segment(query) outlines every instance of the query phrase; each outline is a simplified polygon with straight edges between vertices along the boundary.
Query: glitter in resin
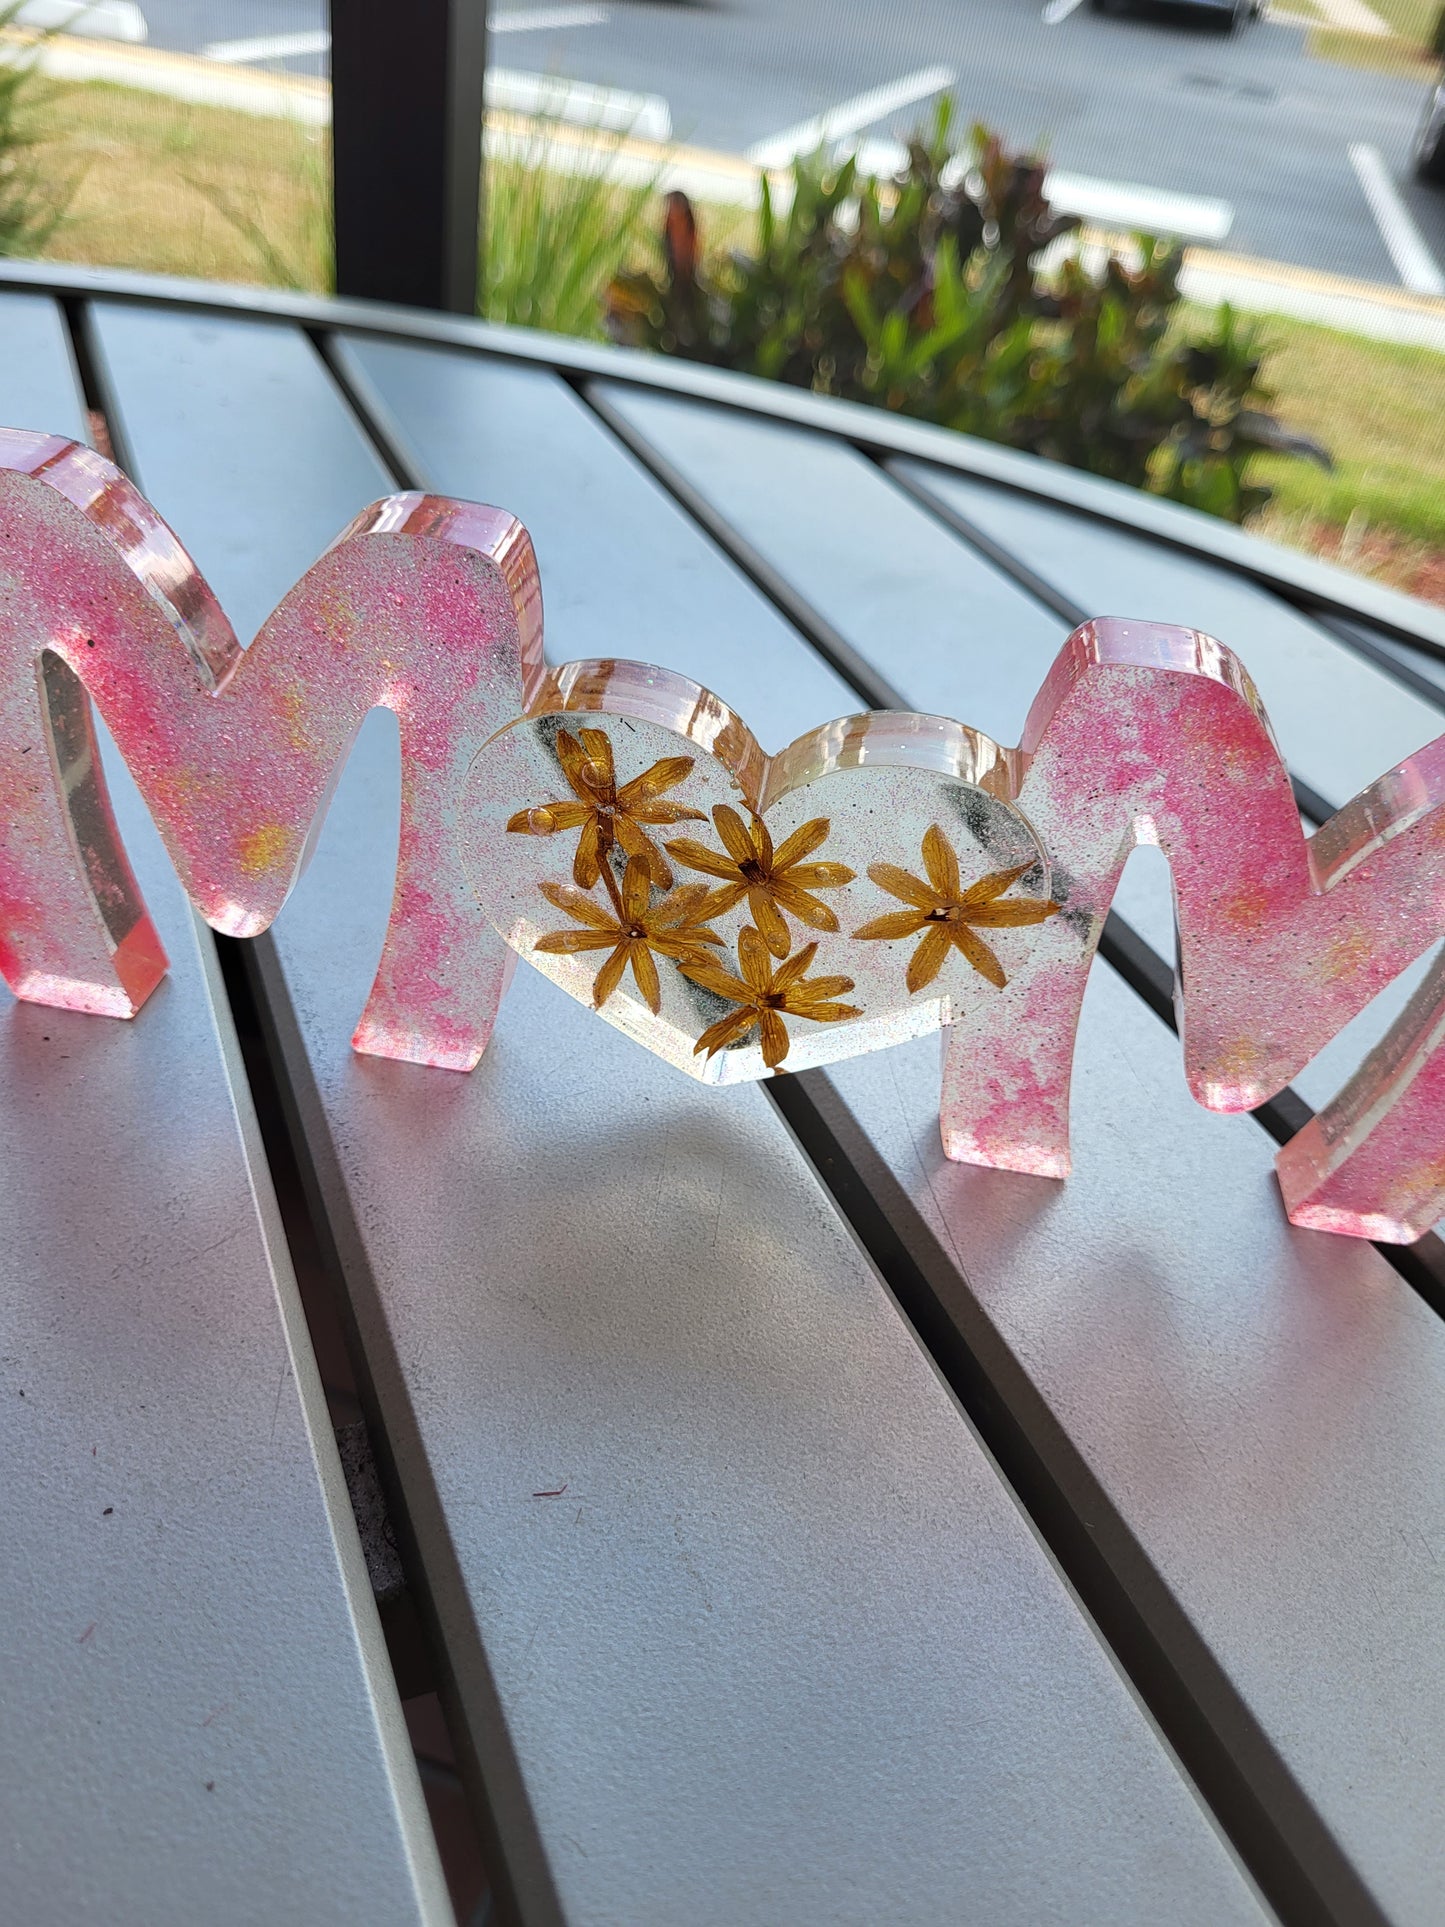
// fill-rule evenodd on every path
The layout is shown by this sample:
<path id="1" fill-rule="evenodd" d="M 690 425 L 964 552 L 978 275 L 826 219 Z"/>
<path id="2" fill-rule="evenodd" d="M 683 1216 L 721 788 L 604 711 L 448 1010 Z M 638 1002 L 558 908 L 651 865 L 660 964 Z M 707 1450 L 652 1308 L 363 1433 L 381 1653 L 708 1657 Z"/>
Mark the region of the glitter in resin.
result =
<path id="1" fill-rule="evenodd" d="M 508 955 L 481 923 L 456 855 L 460 790 L 476 745 L 515 713 L 540 665 L 540 593 L 530 539 L 510 515 L 418 494 L 396 495 L 365 510 L 285 598 L 246 651 L 178 540 L 119 471 L 92 451 L 55 437 L 0 430 L 0 787 L 0 971 L 20 998 L 122 1017 L 137 1011 L 167 967 L 112 821 L 85 692 L 94 699 L 138 783 L 189 896 L 213 928 L 242 937 L 267 928 L 298 877 L 339 769 L 367 711 L 383 705 L 398 715 L 404 766 L 397 891 L 380 965 L 354 1041 L 370 1053 L 465 1070 L 480 1058 L 507 975 Z"/>
<path id="2" fill-rule="evenodd" d="M 708 1083 L 795 1071 L 947 1026 L 941 1124 L 949 1157 L 1060 1178 L 1068 1172 L 1069 1071 L 1085 979 L 1125 859 L 1139 842 L 1157 843 L 1171 862 L 1180 930 L 1180 1023 L 1189 1088 L 1209 1108 L 1247 1110 L 1276 1093 L 1376 994 L 1445 930 L 1445 737 L 1406 760 L 1307 838 L 1256 691 L 1232 653 L 1199 632 L 1102 619 L 1074 632 L 1049 675 L 1016 750 L 948 719 L 887 712 L 832 721 L 771 758 L 718 698 L 669 672 L 616 660 L 542 669 L 537 569 L 526 532 L 506 513 L 410 493 L 367 509 L 288 595 L 246 652 L 177 539 L 110 463 L 60 438 L 0 430 L 0 643 L 9 670 L 0 699 L 0 970 L 19 997 L 85 1011 L 131 1016 L 163 975 L 166 961 L 119 842 L 99 765 L 88 698 L 93 696 L 139 784 L 193 903 L 215 928 L 244 937 L 268 927 L 300 872 L 340 766 L 367 710 L 389 706 L 401 722 L 403 810 L 396 894 L 381 963 L 354 1042 L 372 1053 L 467 1069 L 484 1049 L 511 958 L 478 915 L 472 887 L 505 942 L 637 1041 Z M 1437 968 L 1341 1094 L 1278 1157 L 1290 1218 L 1329 1231 L 1397 1240 L 1419 1236 L 1445 1209 L 1445 967 Z"/>

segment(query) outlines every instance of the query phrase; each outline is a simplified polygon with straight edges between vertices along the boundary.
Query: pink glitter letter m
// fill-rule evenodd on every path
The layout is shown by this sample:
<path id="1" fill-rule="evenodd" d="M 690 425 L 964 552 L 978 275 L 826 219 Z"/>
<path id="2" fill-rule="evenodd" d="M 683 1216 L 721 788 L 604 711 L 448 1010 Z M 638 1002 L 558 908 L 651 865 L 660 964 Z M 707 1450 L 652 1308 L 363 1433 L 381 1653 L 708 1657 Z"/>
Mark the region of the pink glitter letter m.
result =
<path id="1" fill-rule="evenodd" d="M 18 997 L 95 1013 L 134 1015 L 167 967 L 114 826 L 85 692 L 95 699 L 150 809 L 190 898 L 216 930 L 250 936 L 269 926 L 297 878 L 338 772 L 366 712 L 381 705 L 398 714 L 402 751 L 402 813 L 396 894 L 380 967 L 354 1040 L 360 1050 L 449 1068 L 470 1069 L 485 1047 L 506 978 L 507 952 L 480 924 L 457 855 L 457 803 L 475 745 L 517 714 L 540 670 L 541 594 L 530 539 L 504 512 L 413 494 L 396 495 L 365 510 L 291 591 L 244 652 L 204 580 L 170 530 L 114 466 L 80 445 L 45 435 L 0 430 L 0 970 Z"/>

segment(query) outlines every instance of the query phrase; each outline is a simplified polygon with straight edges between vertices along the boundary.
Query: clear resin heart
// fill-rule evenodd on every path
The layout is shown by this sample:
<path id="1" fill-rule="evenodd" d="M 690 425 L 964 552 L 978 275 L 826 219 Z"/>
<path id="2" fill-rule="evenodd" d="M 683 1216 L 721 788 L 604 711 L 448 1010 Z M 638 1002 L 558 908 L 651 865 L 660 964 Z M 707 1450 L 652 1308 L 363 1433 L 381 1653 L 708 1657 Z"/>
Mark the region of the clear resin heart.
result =
<path id="1" fill-rule="evenodd" d="M 994 1005 L 1045 922 L 1056 914 L 1048 850 L 1009 797 L 1006 752 L 984 735 L 950 719 L 896 712 L 857 715 L 827 724 L 769 758 L 736 714 L 692 681 L 638 663 L 572 663 L 550 676 L 524 716 L 492 738 L 473 761 L 463 799 L 462 858 L 486 915 L 512 948 L 609 1023 L 700 1080 L 725 1084 L 823 1064 L 940 1029 L 968 1007 Z"/>

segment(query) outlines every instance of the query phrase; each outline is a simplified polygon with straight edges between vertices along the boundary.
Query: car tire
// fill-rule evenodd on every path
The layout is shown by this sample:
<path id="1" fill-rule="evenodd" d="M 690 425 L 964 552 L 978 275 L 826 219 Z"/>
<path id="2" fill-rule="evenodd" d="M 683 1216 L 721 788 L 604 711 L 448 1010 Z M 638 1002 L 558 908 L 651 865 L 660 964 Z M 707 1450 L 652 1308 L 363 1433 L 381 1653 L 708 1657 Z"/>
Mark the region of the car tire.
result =
<path id="1" fill-rule="evenodd" d="M 1414 172 L 1417 179 L 1430 185 L 1445 185 L 1445 114 L 1438 113 L 1432 99 L 1418 133 L 1414 150 Z"/>

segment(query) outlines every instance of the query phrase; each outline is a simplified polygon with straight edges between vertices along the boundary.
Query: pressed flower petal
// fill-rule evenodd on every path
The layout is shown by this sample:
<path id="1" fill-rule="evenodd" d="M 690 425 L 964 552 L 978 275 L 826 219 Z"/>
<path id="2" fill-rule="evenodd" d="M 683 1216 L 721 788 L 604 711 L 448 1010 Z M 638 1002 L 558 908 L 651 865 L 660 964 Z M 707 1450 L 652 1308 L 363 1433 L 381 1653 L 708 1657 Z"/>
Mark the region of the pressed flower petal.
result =
<path id="1" fill-rule="evenodd" d="M 700 883 L 687 883 L 675 888 L 651 909 L 649 921 L 653 928 L 671 928 L 684 921 L 693 920 L 708 898 L 708 887 Z"/>
<path id="2" fill-rule="evenodd" d="M 833 910 L 820 899 L 797 887 L 783 878 L 775 875 L 772 882 L 772 894 L 778 906 L 813 928 L 831 932 L 839 928 L 837 917 Z"/>
<path id="3" fill-rule="evenodd" d="M 816 1022 L 828 1022 L 845 1021 L 862 1015 L 861 1008 L 838 1002 L 827 1001 L 815 1004 L 795 1005 L 791 996 L 783 1005 L 790 1015 Z"/>
<path id="4" fill-rule="evenodd" d="M 639 823 L 664 826 L 687 820 L 706 821 L 705 814 L 700 810 L 665 800 L 655 801 L 645 801 L 627 807 L 626 813 Z M 619 811 L 623 808 L 619 798 Z"/>
<path id="5" fill-rule="evenodd" d="M 737 953 L 742 975 L 751 989 L 750 994 L 766 995 L 771 988 L 772 970 L 767 947 L 759 929 L 746 925 L 739 933 L 737 940 Z"/>
<path id="6" fill-rule="evenodd" d="M 810 979 L 793 985 L 788 991 L 789 1002 L 795 1000 L 801 1003 L 834 999 L 855 989 L 854 980 L 844 975 L 829 975 Z M 775 979 L 775 988 L 780 987 Z"/>
<path id="7" fill-rule="evenodd" d="M 545 805 L 547 815 L 552 818 L 555 829 L 561 831 L 580 828 L 592 813 L 592 806 L 578 801 L 569 800 Z"/>
<path id="8" fill-rule="evenodd" d="M 577 797 L 589 805 L 595 800 L 593 788 L 587 776 L 589 760 L 582 746 L 568 730 L 560 729 L 556 739 L 556 753 L 564 774 Z"/>
<path id="9" fill-rule="evenodd" d="M 618 791 L 619 807 L 630 810 L 635 804 L 644 802 L 674 787 L 688 776 L 694 767 L 694 759 L 677 756 L 661 759 L 640 775 L 632 779 Z"/>
<path id="10" fill-rule="evenodd" d="M 608 846 L 599 816 L 593 811 L 589 816 L 580 836 L 573 864 L 573 878 L 581 890 L 589 890 L 595 886 L 600 875 L 602 858 Z"/>
<path id="11" fill-rule="evenodd" d="M 1007 982 L 1006 974 L 991 948 L 962 924 L 951 926 L 952 940 L 976 972 L 1000 989 L 1004 988 Z"/>
<path id="12" fill-rule="evenodd" d="M 959 901 L 961 906 L 971 908 L 977 904 L 990 902 L 1002 895 L 1034 866 L 1031 862 L 1006 870 L 990 873 L 971 886 L 963 894 Z"/>
<path id="13" fill-rule="evenodd" d="M 596 929 L 616 930 L 616 919 L 608 910 L 580 892 L 568 886 L 548 881 L 539 884 L 539 891 L 549 903 L 569 916 Z"/>
<path id="14" fill-rule="evenodd" d="M 710 930 L 690 926 L 676 934 L 653 934 L 650 945 L 658 954 L 683 963 L 692 960 L 706 962 L 708 954 L 703 945 L 721 946 L 723 939 Z"/>
<path id="15" fill-rule="evenodd" d="M 925 911 L 908 909 L 885 914 L 871 921 L 852 932 L 854 939 L 873 940 L 894 940 L 912 936 L 923 928 L 928 919 Z"/>
<path id="16" fill-rule="evenodd" d="M 791 833 L 777 849 L 773 859 L 774 867 L 779 870 L 791 868 L 823 843 L 830 832 L 830 819 L 821 817 L 810 820 Z"/>
<path id="17" fill-rule="evenodd" d="M 759 1013 L 751 1008 L 729 1013 L 703 1032 L 694 1047 L 694 1055 L 705 1051 L 709 1058 L 722 1049 L 746 1036 L 759 1021 Z"/>
<path id="18" fill-rule="evenodd" d="M 768 1009 L 761 1012 L 761 1046 L 765 1065 L 773 1070 L 785 1060 L 789 1049 L 788 1033 L 781 1017 L 776 1010 Z"/>
<path id="19" fill-rule="evenodd" d="M 752 1005 L 756 994 L 746 982 L 721 969 L 714 961 L 699 959 L 680 964 L 683 975 L 703 988 L 729 1001 Z"/>
<path id="20" fill-rule="evenodd" d="M 931 911 L 940 907 L 937 893 L 926 883 L 895 865 L 880 862 L 869 866 L 868 875 L 873 882 L 889 893 L 926 911 Z"/>
<path id="21" fill-rule="evenodd" d="M 784 866 L 780 861 L 776 868 L 787 868 L 789 883 L 811 889 L 841 887 L 855 879 L 855 872 L 847 866 L 840 863 L 828 862 Z"/>
<path id="22" fill-rule="evenodd" d="M 698 912 L 698 922 L 711 922 L 732 910 L 741 902 L 747 893 L 744 885 L 739 882 L 725 885 L 711 892 Z"/>
<path id="23" fill-rule="evenodd" d="M 628 946 L 633 977 L 641 994 L 654 1014 L 660 1014 L 661 1000 L 660 985 L 654 959 L 647 944 L 640 940 L 634 940 Z"/>
<path id="24" fill-rule="evenodd" d="M 619 942 L 619 934 L 615 926 L 610 926 L 605 930 L 588 930 L 582 929 L 552 932 L 539 937 L 532 946 L 534 950 L 550 954 L 571 954 L 584 951 L 606 948 Z"/>
<path id="25" fill-rule="evenodd" d="M 735 882 L 738 876 L 738 866 L 722 853 L 714 851 L 690 839 L 668 840 L 665 847 L 674 860 L 686 868 Z M 738 895 L 742 894 L 742 886 L 738 885 Z"/>
<path id="26" fill-rule="evenodd" d="M 754 813 L 750 826 L 750 837 L 758 861 L 765 872 L 771 872 L 775 866 L 775 861 L 772 838 L 761 815 Z"/>
<path id="27" fill-rule="evenodd" d="M 593 1003 L 596 1008 L 602 1007 L 617 988 L 621 980 L 628 957 L 629 945 L 624 942 L 618 945 L 599 971 L 594 982 Z"/>
<path id="28" fill-rule="evenodd" d="M 714 825 L 721 841 L 736 865 L 754 862 L 757 854 L 751 837 L 738 812 L 728 805 L 717 805 L 713 811 Z"/>
<path id="29" fill-rule="evenodd" d="M 1000 928 L 1021 927 L 1041 923 L 1058 912 L 1058 905 L 1048 900 L 1021 899 L 1017 900 L 1002 900 L 970 907 L 967 912 L 967 922 L 977 928 Z"/>
<path id="30" fill-rule="evenodd" d="M 786 922 L 774 903 L 769 888 L 765 886 L 754 886 L 748 890 L 749 906 L 758 932 L 772 954 L 779 958 L 786 958 L 792 947 L 791 937 Z"/>
<path id="31" fill-rule="evenodd" d="M 817 953 L 818 945 L 811 942 L 778 966 L 772 978 L 772 988 L 774 992 L 779 992 L 794 984 L 805 975 Z"/>
<path id="32" fill-rule="evenodd" d="M 935 823 L 926 831 L 922 840 L 922 853 L 928 878 L 940 896 L 950 901 L 957 898 L 961 885 L 958 862 L 952 847 L 940 826 Z"/>
<path id="33" fill-rule="evenodd" d="M 625 868 L 621 892 L 624 915 L 630 924 L 639 925 L 646 917 L 651 901 L 651 880 L 649 866 L 645 856 L 631 856 Z"/>
<path id="34" fill-rule="evenodd" d="M 609 795 L 615 791 L 615 770 L 611 743 L 605 732 L 594 727 L 578 730 L 578 738 L 589 762 L 598 773 L 595 777 L 588 773 L 587 780 L 598 788 L 605 788 Z"/>
<path id="35" fill-rule="evenodd" d="M 905 979 L 908 992 L 913 993 L 929 984 L 937 977 L 950 949 L 950 926 L 935 922 L 929 926 L 920 939 L 908 966 Z"/>
<path id="36" fill-rule="evenodd" d="M 652 880 L 661 888 L 669 888 L 673 881 L 673 874 L 661 852 L 629 818 L 620 815 L 614 818 L 614 826 L 617 842 L 631 859 L 639 859 L 643 862 Z"/>
<path id="37" fill-rule="evenodd" d="M 506 826 L 508 832 L 541 836 L 550 835 L 560 830 L 578 826 L 589 813 L 586 807 L 576 802 L 548 804 L 518 811 L 508 819 Z M 572 822 L 562 821 L 564 812 L 578 812 Z"/>

